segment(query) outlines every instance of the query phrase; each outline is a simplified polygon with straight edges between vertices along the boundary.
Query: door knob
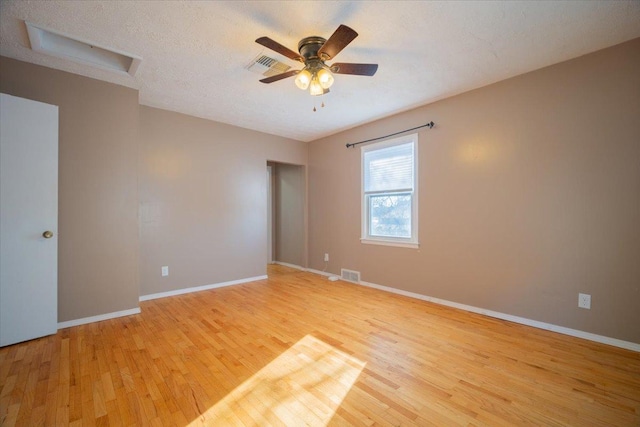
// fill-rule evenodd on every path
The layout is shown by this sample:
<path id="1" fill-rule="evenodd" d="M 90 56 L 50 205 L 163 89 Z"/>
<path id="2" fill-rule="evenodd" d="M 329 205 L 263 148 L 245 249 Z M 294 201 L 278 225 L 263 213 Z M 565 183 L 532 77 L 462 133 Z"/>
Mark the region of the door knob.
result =
<path id="1" fill-rule="evenodd" d="M 53 233 L 54 232 L 46 230 L 48 231 L 43 232 L 42 236 L 46 239 L 48 239 L 52 237 L 53 237 Z"/>

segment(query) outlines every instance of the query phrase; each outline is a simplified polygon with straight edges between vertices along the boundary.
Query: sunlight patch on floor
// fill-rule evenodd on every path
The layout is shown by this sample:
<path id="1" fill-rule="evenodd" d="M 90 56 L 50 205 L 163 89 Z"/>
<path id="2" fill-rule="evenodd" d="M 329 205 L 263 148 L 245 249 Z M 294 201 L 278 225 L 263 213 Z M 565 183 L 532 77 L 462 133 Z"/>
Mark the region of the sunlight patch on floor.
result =
<path id="1" fill-rule="evenodd" d="M 188 426 L 207 425 L 256 425 L 283 424 L 297 426 L 305 425 L 314 426 L 326 426 L 358 377 L 366 363 L 344 353 L 330 345 L 310 335 L 306 336 L 263 368 L 192 422 Z"/>

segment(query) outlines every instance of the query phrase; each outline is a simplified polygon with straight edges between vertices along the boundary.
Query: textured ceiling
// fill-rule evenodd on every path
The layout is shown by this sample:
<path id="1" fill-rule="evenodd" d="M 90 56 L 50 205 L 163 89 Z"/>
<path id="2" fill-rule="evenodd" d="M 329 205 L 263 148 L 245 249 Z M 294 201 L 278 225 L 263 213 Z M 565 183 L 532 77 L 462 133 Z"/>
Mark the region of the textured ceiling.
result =
<path id="1" fill-rule="evenodd" d="M 250 1 L 183 2 L 123 1 L 0 1 L 0 54 L 6 56 L 138 89 L 141 104 L 165 109 L 304 141 L 314 140 L 367 122 L 632 39 L 640 36 L 640 1 L 411 2 L 391 1 Z M 360 35 L 336 57 L 337 62 L 379 63 L 379 70 L 374 77 L 337 75 L 330 93 L 322 97 L 326 107 L 320 108 L 320 99 L 296 88 L 292 78 L 267 85 L 257 82 L 262 76 L 244 69 L 249 62 L 262 52 L 300 69 L 299 65 L 253 42 L 259 36 L 267 36 L 296 51 L 300 38 L 312 35 L 328 38 L 339 24 L 347 24 Z M 142 57 L 142 62 L 135 77 L 108 72 L 30 51 L 24 20 L 61 33 Z"/>

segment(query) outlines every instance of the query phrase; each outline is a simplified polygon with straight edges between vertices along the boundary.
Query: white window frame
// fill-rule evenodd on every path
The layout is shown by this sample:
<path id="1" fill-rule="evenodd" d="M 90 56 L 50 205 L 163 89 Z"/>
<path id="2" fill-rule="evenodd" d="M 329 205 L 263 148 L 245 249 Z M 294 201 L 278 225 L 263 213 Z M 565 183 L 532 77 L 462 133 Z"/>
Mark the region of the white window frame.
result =
<path id="1" fill-rule="evenodd" d="M 376 143 L 370 144 L 361 147 L 361 243 L 368 244 L 382 245 L 415 248 L 419 248 L 418 233 L 418 179 L 419 175 L 418 170 L 418 134 L 416 133 Z M 369 193 L 365 192 L 365 167 L 364 158 L 366 152 L 373 151 L 392 146 L 409 143 L 410 141 L 413 145 L 413 188 L 409 191 L 403 189 L 402 193 L 411 193 L 411 237 L 407 238 L 399 237 L 382 237 L 370 235 L 369 219 L 370 221 L 368 196 L 375 194 L 387 194 L 385 193 Z M 388 193 L 394 193 L 393 190 Z"/>

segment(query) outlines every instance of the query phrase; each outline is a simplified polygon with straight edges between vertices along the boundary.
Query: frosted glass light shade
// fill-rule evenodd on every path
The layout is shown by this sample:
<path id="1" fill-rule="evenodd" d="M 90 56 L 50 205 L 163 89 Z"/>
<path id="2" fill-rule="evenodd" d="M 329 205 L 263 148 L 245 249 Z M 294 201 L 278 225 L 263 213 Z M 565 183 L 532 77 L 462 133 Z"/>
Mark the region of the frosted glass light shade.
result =
<path id="1" fill-rule="evenodd" d="M 312 76 L 310 72 L 305 68 L 300 72 L 296 75 L 295 83 L 297 87 L 303 90 L 306 90 L 309 86 L 311 82 L 312 78 Z"/>
<path id="2" fill-rule="evenodd" d="M 318 80 L 317 75 L 316 77 L 315 75 L 310 84 L 310 94 L 314 96 L 323 95 L 324 91 L 324 90 L 319 81 Z"/>
<path id="3" fill-rule="evenodd" d="M 330 88 L 334 81 L 334 77 L 330 71 L 324 68 L 321 68 L 317 73 L 317 77 L 320 84 L 323 89 L 327 89 Z"/>

